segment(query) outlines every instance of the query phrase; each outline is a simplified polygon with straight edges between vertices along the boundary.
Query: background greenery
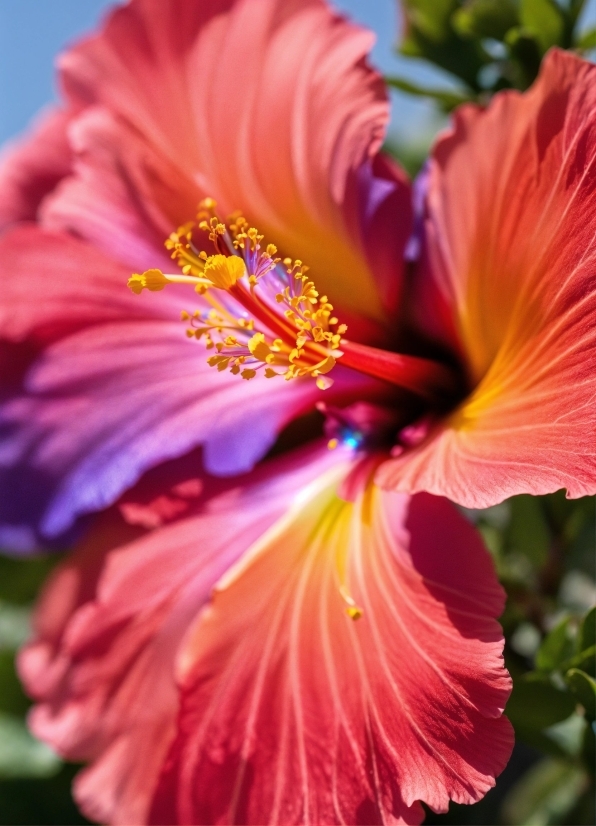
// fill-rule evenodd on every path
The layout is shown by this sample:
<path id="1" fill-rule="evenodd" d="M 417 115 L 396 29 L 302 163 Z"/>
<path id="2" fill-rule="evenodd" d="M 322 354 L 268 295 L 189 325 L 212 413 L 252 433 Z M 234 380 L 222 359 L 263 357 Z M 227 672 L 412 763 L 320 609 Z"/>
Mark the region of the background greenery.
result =
<path id="1" fill-rule="evenodd" d="M 527 89 L 536 77 L 544 54 L 554 45 L 590 58 L 596 46 L 596 26 L 592 25 L 594 8 L 587 14 L 589 3 L 584 0 L 400 0 L 402 13 L 402 34 L 398 52 L 404 70 L 402 74 L 391 74 L 385 78 L 392 88 L 419 100 L 433 101 L 436 111 L 436 117 L 422 135 L 408 137 L 396 130 L 389 149 L 397 155 L 411 174 L 415 174 L 423 163 L 437 127 L 446 123 L 444 116 L 465 101 L 485 105 L 494 93 L 506 88 Z M 412 78 L 423 71 L 440 80 L 432 85 L 421 84 Z M 586 28 L 581 21 L 586 18 L 590 21 Z M 403 58 L 410 58 L 409 64 L 403 62 Z"/>
<path id="2" fill-rule="evenodd" d="M 507 711 L 516 731 L 516 747 L 509 765 L 485 799 L 471 807 L 453 805 L 446 815 L 427 814 L 427 824 L 594 824 L 595 705 L 596 501 L 592 498 L 570 501 L 559 493 L 545 497 L 519 496 L 488 510 L 466 512 L 483 534 L 509 598 L 502 621 L 506 636 L 506 661 L 515 683 Z M 434 102 L 439 124 L 457 104 L 471 100 L 483 106 L 500 88 L 526 89 L 536 77 L 543 55 L 553 44 L 589 56 L 596 45 L 596 29 L 580 30 L 581 0 L 403 0 L 404 24 L 399 48 L 401 55 L 442 70 L 445 82 L 429 89 L 397 75 L 386 78 L 395 89 Z M 70 784 L 77 767 L 66 764 L 28 733 L 25 718 L 29 704 L 20 687 L 14 668 L 14 653 L 28 637 L 32 604 L 47 574 L 60 558 L 56 555 L 29 560 L 0 557 L 0 824 L 74 824 L 86 822 L 71 801 Z M 412 142 L 392 141 L 387 146 L 413 175 L 420 169 L 429 147 L 427 134 Z"/>

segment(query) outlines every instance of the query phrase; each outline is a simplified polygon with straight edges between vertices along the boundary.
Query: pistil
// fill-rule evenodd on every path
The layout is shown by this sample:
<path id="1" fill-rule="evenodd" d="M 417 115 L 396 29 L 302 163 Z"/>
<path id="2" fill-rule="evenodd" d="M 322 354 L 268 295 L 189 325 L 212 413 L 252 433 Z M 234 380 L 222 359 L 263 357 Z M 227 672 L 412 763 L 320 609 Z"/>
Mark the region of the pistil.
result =
<path id="1" fill-rule="evenodd" d="M 201 309 L 182 313 L 182 319 L 188 323 L 187 335 L 204 343 L 207 349 L 216 351 L 206 360 L 220 371 L 228 370 L 250 381 L 260 373 L 266 378 L 282 377 L 286 380 L 309 377 L 323 390 L 333 384 L 329 374 L 340 358 L 344 366 L 408 390 L 426 398 L 437 398 L 453 389 L 451 371 L 442 364 L 428 359 L 395 353 L 353 342 L 344 337 L 348 326 L 340 323 L 327 296 L 320 296 L 303 261 L 278 258 L 275 244 L 263 245 L 263 236 L 238 213 L 225 224 L 216 216 L 214 200 L 208 198 L 201 203 L 196 222 L 186 223 L 164 242 L 182 272 L 167 275 L 155 268 L 132 276 L 127 283 L 134 292 L 163 290 L 170 282 L 192 285 L 200 297 Z M 206 235 L 213 251 L 210 255 L 195 244 L 196 229 Z"/>
<path id="2" fill-rule="evenodd" d="M 302 261 L 276 258 L 277 248 L 272 243 L 263 248 L 263 236 L 240 215 L 234 215 L 227 224 L 220 221 L 215 212 L 215 202 L 210 198 L 201 203 L 197 229 L 206 233 L 215 253 L 210 255 L 196 246 L 193 237 L 196 226 L 193 222 L 182 226 L 166 240 L 166 247 L 182 269 L 181 274 L 165 274 L 155 269 L 130 277 L 129 286 L 136 294 L 145 289 L 158 292 L 170 283 L 193 284 L 205 309 L 182 313 L 183 320 L 190 322 L 186 334 L 205 343 L 207 348 L 216 350 L 207 362 L 221 371 L 228 369 L 248 380 L 255 378 L 261 369 L 266 378 L 282 376 L 287 380 L 309 376 L 315 379 L 321 390 L 333 384 L 327 375 L 335 365 L 338 343 L 348 327 L 339 323 L 326 296 L 320 296 L 307 274 L 308 268 Z"/>
<path id="3" fill-rule="evenodd" d="M 349 341 L 342 337 L 339 346 L 343 365 L 398 386 L 431 400 L 454 391 L 454 375 L 451 369 L 436 361 L 415 356 L 396 353 Z"/>

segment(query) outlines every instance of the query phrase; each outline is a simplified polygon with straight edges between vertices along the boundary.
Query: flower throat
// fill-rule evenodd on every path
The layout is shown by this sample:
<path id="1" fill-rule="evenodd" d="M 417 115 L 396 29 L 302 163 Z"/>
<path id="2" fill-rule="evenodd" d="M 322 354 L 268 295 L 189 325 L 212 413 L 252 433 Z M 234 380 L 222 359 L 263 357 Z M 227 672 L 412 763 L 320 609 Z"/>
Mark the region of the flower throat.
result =
<path id="1" fill-rule="evenodd" d="M 207 349 L 216 351 L 207 362 L 220 371 L 229 370 L 247 380 L 254 379 L 260 372 L 266 378 L 282 377 L 287 380 L 308 376 L 315 380 L 322 390 L 333 384 L 327 375 L 336 364 L 340 339 L 348 327 L 339 323 L 326 296 L 320 296 L 307 274 L 308 268 L 302 261 L 276 257 L 277 247 L 272 243 L 263 248 L 263 236 L 239 214 L 232 216 L 226 225 L 216 216 L 214 200 L 206 198 L 200 205 L 196 223 L 188 223 L 169 236 L 166 245 L 183 274 L 167 275 L 155 269 L 131 276 L 127 285 L 137 294 L 144 289 L 161 290 L 169 283 L 189 283 L 208 306 L 190 313 L 184 310 L 181 318 L 188 323 L 187 335 L 205 343 Z M 195 244 L 194 232 L 197 226 L 208 238 L 216 253 L 210 255 Z"/>
<path id="2" fill-rule="evenodd" d="M 131 276 L 127 285 L 137 294 L 143 290 L 158 291 L 173 283 L 189 284 L 201 297 L 201 309 L 182 312 L 182 320 L 187 322 L 187 337 L 202 341 L 213 353 L 207 360 L 210 366 L 251 380 L 260 375 L 268 379 L 282 376 L 286 381 L 301 378 L 312 378 L 322 391 L 334 383 L 329 374 L 340 358 L 345 366 L 427 397 L 448 392 L 452 379 L 451 371 L 440 363 L 419 357 L 394 353 L 344 339 L 348 327 L 339 321 L 327 296 L 321 296 L 307 274 L 309 268 L 299 259 L 277 258 L 277 247 L 271 243 L 264 245 L 264 236 L 237 212 L 225 223 L 217 217 L 215 200 L 207 198 L 200 203 L 196 222 L 188 222 L 170 235 L 164 244 L 182 271 L 176 274 L 165 274 L 157 268 Z M 205 235 L 213 251 L 208 253 L 196 243 L 196 230 Z"/>

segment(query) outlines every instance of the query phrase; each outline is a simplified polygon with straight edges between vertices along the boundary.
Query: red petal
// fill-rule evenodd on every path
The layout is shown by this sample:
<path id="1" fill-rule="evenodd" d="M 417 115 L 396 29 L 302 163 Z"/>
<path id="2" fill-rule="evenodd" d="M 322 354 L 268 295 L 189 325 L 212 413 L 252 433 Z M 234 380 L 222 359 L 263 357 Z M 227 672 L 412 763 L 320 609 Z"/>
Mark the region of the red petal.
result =
<path id="1" fill-rule="evenodd" d="M 179 659 L 181 703 L 177 738 L 171 750 L 152 808 L 153 823 L 419 823 L 424 815 L 419 800 L 442 812 L 452 799 L 466 804 L 481 798 L 508 760 L 512 744 L 511 727 L 501 715 L 511 686 L 501 657 L 503 638 L 495 617 L 502 609 L 503 597 L 490 561 L 473 527 L 447 502 L 424 494 L 414 499 L 368 487 L 352 505 L 337 498 L 335 491 L 347 469 L 332 470 L 304 491 L 299 505 L 262 538 L 218 587 L 212 602 L 187 637 Z M 355 622 L 345 610 L 357 605 L 364 614 Z"/>
<path id="2" fill-rule="evenodd" d="M 33 220 L 44 197 L 53 190 L 60 180 L 71 172 L 72 155 L 67 138 L 67 128 L 73 117 L 73 113 L 55 107 L 42 114 L 35 124 L 31 133 L 24 138 L 5 146 L 0 156 L 0 229 L 16 221 Z"/>
<path id="3" fill-rule="evenodd" d="M 334 14 L 322 0 L 262 0 L 258 3 L 215 0 L 190 5 L 182 0 L 135 0 L 112 15 L 103 33 L 73 49 L 61 59 L 63 80 L 72 101 L 99 105 L 99 115 L 73 136 L 79 153 L 76 176 L 62 189 L 51 217 L 89 237 L 96 236 L 100 217 L 105 245 L 134 225 L 153 220 L 162 234 L 191 217 L 200 196 L 215 196 L 224 214 L 239 209 L 288 255 L 308 262 L 319 288 L 349 310 L 378 318 L 384 313 L 378 290 L 394 306 L 399 294 L 402 253 L 411 226 L 408 187 L 403 174 L 388 162 L 372 161 L 380 146 L 389 115 L 387 94 L 380 76 L 364 63 L 374 36 Z M 115 203 L 112 220 L 106 206 Z M 172 223 L 164 230 L 163 215 Z"/>
<path id="4" fill-rule="evenodd" d="M 5 232 L 0 239 L 0 337 L 19 341 L 31 336 L 55 338 L 81 326 L 122 318 L 135 319 L 167 315 L 168 309 L 171 318 L 177 304 L 170 302 L 165 309 L 163 305 L 154 307 L 149 315 L 146 303 L 139 302 L 126 288 L 126 281 L 130 273 L 128 269 L 101 254 L 88 245 L 67 235 L 45 232 L 33 225 L 25 225 Z"/>
<path id="5" fill-rule="evenodd" d="M 117 541 L 123 542 L 140 532 L 114 520 L 113 513 L 99 523 L 82 548 L 65 562 L 48 584 L 35 619 L 35 639 L 20 653 L 20 672 L 28 691 L 38 700 L 29 720 L 33 731 L 69 759 L 93 762 L 76 780 L 75 795 L 84 812 L 94 820 L 119 824 L 138 824 L 146 821 L 148 807 L 174 728 L 178 700 L 174 676 L 174 661 L 181 639 L 209 596 L 212 586 L 230 565 L 284 512 L 299 490 L 338 459 L 324 448 L 302 452 L 273 463 L 250 478 L 250 483 L 215 483 L 221 494 L 201 504 L 198 514 L 112 550 Z M 188 472 L 189 461 L 180 463 Z"/>
<path id="6" fill-rule="evenodd" d="M 437 144 L 431 163 L 428 201 L 426 262 L 418 282 L 417 306 L 421 317 L 433 333 L 460 350 L 475 389 L 427 443 L 382 468 L 378 483 L 401 490 L 434 492 L 471 507 L 485 507 L 517 493 L 545 494 L 566 486 L 569 497 L 596 493 L 596 233 L 596 68 L 572 55 L 554 50 L 545 60 L 539 79 L 527 94 L 508 92 L 497 96 L 486 111 L 466 106 L 456 116 L 454 130 Z"/>

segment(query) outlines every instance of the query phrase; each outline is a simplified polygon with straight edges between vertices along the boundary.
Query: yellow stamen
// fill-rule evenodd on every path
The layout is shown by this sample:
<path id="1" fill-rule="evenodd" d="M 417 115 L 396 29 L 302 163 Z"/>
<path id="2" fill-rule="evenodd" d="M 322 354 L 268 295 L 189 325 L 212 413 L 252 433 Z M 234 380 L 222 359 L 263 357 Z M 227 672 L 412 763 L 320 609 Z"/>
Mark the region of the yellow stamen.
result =
<path id="1" fill-rule="evenodd" d="M 193 276 L 174 274 L 164 274 L 161 270 L 155 269 L 151 269 L 141 274 L 134 274 L 129 279 L 127 284 L 130 289 L 137 294 L 141 293 L 143 289 L 147 289 L 151 291 L 159 291 L 165 288 L 167 284 L 173 283 L 192 284 L 198 292 L 203 293 L 207 287 L 212 286 L 211 282 L 204 278 L 200 278 Z"/>
<path id="2" fill-rule="evenodd" d="M 166 240 L 165 245 L 182 270 L 179 275 L 165 274 L 156 268 L 131 276 L 127 284 L 134 292 L 162 290 L 168 283 L 184 283 L 192 286 L 212 308 L 182 313 L 182 320 L 188 322 L 187 336 L 204 342 L 207 348 L 216 351 L 207 361 L 219 371 L 228 370 L 246 380 L 254 378 L 262 368 L 265 379 L 280 376 L 288 380 L 310 376 L 322 391 L 334 383 L 326 375 L 332 370 L 341 354 L 338 350 L 341 338 L 347 329 L 332 313 L 333 309 L 326 296 L 320 296 L 314 284 L 307 276 L 308 267 L 301 260 L 283 259 L 284 273 L 274 244 L 263 245 L 264 236 L 238 212 L 225 224 L 215 214 L 215 202 L 208 198 L 200 204 L 197 221 L 184 224 Z M 196 226 L 206 233 L 215 253 L 210 255 L 194 245 L 193 232 Z M 232 298 L 218 298 L 211 289 L 230 293 Z"/>
<path id="3" fill-rule="evenodd" d="M 254 335 L 248 342 L 248 348 L 252 354 L 258 360 L 265 363 L 270 364 L 275 360 L 275 354 L 281 351 L 278 343 L 274 341 L 271 345 L 266 342 L 264 334 L 259 332 Z"/>
<path id="4" fill-rule="evenodd" d="M 206 260 L 204 268 L 204 276 L 209 279 L 212 285 L 220 289 L 227 290 L 234 286 L 239 279 L 246 274 L 246 267 L 243 260 L 236 256 L 227 256 L 219 254 L 211 256 Z"/>
<path id="5" fill-rule="evenodd" d="M 128 281 L 128 286 L 134 293 L 139 294 L 145 288 L 151 291 L 158 291 L 163 290 L 168 282 L 163 273 L 158 269 L 150 269 L 142 274 L 133 274 Z"/>

